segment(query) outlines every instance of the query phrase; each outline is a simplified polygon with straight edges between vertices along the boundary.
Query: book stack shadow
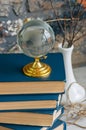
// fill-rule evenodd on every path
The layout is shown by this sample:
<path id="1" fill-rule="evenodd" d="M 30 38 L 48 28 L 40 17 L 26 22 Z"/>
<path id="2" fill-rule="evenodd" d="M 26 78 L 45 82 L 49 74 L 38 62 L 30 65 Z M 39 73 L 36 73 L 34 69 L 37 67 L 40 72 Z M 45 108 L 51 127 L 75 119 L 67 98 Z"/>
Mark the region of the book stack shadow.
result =
<path id="1" fill-rule="evenodd" d="M 1 64 L 0 68 L 2 67 L 3 69 L 0 69 L 0 114 L 0 130 L 66 130 L 66 123 L 60 119 L 60 118 L 64 112 L 64 107 L 60 105 L 61 98 L 64 93 L 64 89 L 65 85 L 64 80 L 65 75 L 64 74 L 64 70 L 63 73 L 63 77 L 59 79 L 53 79 L 52 76 L 48 78 L 39 80 L 40 79 L 30 78 L 32 77 L 29 78 L 25 76 L 20 72 L 22 71 L 16 72 L 20 69 L 18 69 L 19 65 L 22 65 L 19 63 L 23 63 L 18 59 L 26 58 L 25 59 L 27 62 L 28 58 L 22 54 L 13 54 L 7 55 L 3 54 L 5 55 L 0 55 L 0 61 L 2 58 L 4 62 L 2 63 Z M 7 69 L 4 69 L 3 66 L 4 65 L 5 67 L 6 63 L 7 60 Z M 49 54 L 51 58 L 52 55 L 55 58 L 55 55 L 53 54 Z M 14 61 L 18 60 L 17 65 Z M 60 59 L 61 58 L 62 58 L 61 54 L 59 54 Z M 62 67 L 58 69 L 62 69 L 65 70 Z M 7 73 L 8 71 L 9 69 L 9 74 Z M 56 57 L 57 59 L 58 57 L 58 56 Z M 63 62 L 60 63 L 63 64 Z M 52 63 L 51 64 L 53 67 Z M 8 74 L 8 78 L 7 76 Z M 17 81 L 16 79 L 17 77 Z"/>

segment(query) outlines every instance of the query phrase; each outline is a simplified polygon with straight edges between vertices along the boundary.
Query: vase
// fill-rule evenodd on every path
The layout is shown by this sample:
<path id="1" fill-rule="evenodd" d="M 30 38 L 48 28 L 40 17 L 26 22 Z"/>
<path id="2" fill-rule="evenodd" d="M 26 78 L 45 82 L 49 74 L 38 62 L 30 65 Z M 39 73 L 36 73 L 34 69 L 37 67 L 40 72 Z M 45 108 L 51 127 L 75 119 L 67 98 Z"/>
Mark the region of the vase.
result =
<path id="1" fill-rule="evenodd" d="M 72 103 L 78 103 L 82 102 L 85 98 L 85 90 L 81 85 L 80 86 L 78 82 L 77 84 L 77 82 L 74 75 L 73 71 L 72 62 L 72 53 L 74 48 L 73 44 L 70 48 L 62 48 L 62 44 L 60 44 L 58 45 L 59 51 L 60 52 L 63 54 L 64 65 L 66 78 L 65 89 L 65 93 L 62 98 L 63 102 L 67 102 L 69 98 L 69 101 Z"/>

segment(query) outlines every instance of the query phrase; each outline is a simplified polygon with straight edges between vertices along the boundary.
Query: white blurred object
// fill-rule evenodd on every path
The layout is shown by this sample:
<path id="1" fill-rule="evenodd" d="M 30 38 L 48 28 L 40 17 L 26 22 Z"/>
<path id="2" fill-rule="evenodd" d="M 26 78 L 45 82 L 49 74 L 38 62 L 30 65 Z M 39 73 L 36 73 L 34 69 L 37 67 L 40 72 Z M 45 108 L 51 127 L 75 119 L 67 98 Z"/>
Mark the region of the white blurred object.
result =
<path id="1" fill-rule="evenodd" d="M 65 93 L 63 96 L 62 100 L 64 101 L 62 102 L 67 102 L 67 101 L 69 97 L 69 101 L 72 103 L 78 103 L 84 100 L 86 95 L 85 94 L 85 90 L 82 86 L 78 84 L 74 76 L 72 65 L 71 58 L 74 47 L 75 46 L 73 46 L 69 48 L 62 48 L 62 44 L 59 44 L 58 49 L 59 47 L 59 50 L 63 55 L 65 69 L 66 77 Z"/>
<path id="2" fill-rule="evenodd" d="M 8 20 L 7 23 L 7 25 L 10 25 L 12 21 L 10 20 Z"/>

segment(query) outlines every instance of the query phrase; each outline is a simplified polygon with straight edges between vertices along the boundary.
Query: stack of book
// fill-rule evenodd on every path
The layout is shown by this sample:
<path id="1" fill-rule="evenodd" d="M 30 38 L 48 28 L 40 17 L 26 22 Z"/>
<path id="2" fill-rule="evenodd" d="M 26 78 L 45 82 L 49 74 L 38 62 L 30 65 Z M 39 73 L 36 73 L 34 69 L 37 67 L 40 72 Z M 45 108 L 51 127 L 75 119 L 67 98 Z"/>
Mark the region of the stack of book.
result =
<path id="1" fill-rule="evenodd" d="M 6 130 L 4 129 L 11 130 L 60 130 L 66 130 L 66 123 L 63 121 L 59 120 L 59 118 L 62 114 L 64 112 L 64 108 L 60 104 L 61 97 L 64 92 L 64 86 L 65 74 L 64 69 L 63 58 L 61 54 L 59 53 L 48 54 L 48 58 L 44 61 L 47 63 L 51 66 L 52 70 L 51 74 L 49 77 L 45 78 L 34 78 L 25 76 L 22 71 L 22 67 L 33 59 L 22 54 L 8 54 L 10 55 L 5 54 L 1 54 L 0 57 L 0 61 L 2 61 L 0 64 L 0 130 Z"/>

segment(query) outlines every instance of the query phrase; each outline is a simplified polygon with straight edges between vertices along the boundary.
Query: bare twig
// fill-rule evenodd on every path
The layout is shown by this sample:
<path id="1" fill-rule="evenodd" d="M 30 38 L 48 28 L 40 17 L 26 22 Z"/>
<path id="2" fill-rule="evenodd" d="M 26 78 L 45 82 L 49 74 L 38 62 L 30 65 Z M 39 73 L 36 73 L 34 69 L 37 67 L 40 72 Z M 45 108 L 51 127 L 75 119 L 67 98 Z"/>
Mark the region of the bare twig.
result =
<path id="1" fill-rule="evenodd" d="M 67 123 L 71 125 L 74 125 L 83 129 L 86 129 L 86 127 L 85 127 L 73 122 L 73 123 L 68 121 Z"/>
<path id="2" fill-rule="evenodd" d="M 78 25 L 80 16 L 84 13 L 81 14 L 80 12 L 81 6 L 79 6 L 77 17 L 79 19 L 73 22 L 75 22 L 75 25 L 73 29 L 72 36 L 72 43 L 73 41 L 74 40 L 76 36 L 75 31 L 76 33 L 76 29 Z M 83 0 L 81 0 L 80 4 L 82 4 Z M 75 7 L 73 10 L 75 10 L 76 6 Z"/>
<path id="3" fill-rule="evenodd" d="M 46 20 L 46 22 L 50 23 L 50 22 L 63 21 L 71 21 L 71 19 L 69 18 L 55 18 L 57 19 Z M 79 20 L 78 18 L 74 18 L 73 16 L 72 21 Z"/>
<path id="4" fill-rule="evenodd" d="M 72 13 L 71 4 L 70 0 L 68 0 L 69 7 L 70 9 L 69 8 L 70 13 L 70 17 L 71 21 L 70 20 L 71 23 L 69 28 L 70 28 L 69 38 L 72 43 L 72 34 L 71 36 L 72 32 L 72 29 L 73 23 L 72 19 L 73 15 Z M 71 44 L 71 43 L 70 42 L 70 44 Z"/>
<path id="5" fill-rule="evenodd" d="M 55 17 L 57 18 L 57 15 L 55 9 L 54 9 L 52 0 L 50 0 L 52 9 L 53 9 Z M 64 36 L 65 36 L 64 30 L 63 27 L 59 21 L 58 21 L 57 25 L 58 23 L 62 31 Z"/>
<path id="6" fill-rule="evenodd" d="M 67 0 L 63 1 L 66 3 L 67 8 L 69 8 L 70 16 L 69 18 L 65 16 L 64 18 L 58 18 L 55 8 L 54 8 L 52 0 L 50 0 L 52 8 L 54 12 L 54 14 L 56 19 L 45 21 L 48 22 L 53 22 L 57 21 L 57 23 L 61 29 L 61 30 L 63 34 L 63 41 L 62 46 L 65 47 L 64 45 L 66 40 L 67 43 L 68 41 L 68 46 L 66 47 L 71 47 L 74 42 L 75 44 L 75 42 L 83 37 L 85 37 L 86 35 L 85 33 L 77 38 L 78 33 L 82 31 L 83 29 L 83 25 L 78 23 L 80 23 L 80 17 L 83 16 L 84 12 L 84 10 L 81 6 L 81 5 L 83 2 L 83 0 L 81 0 L 81 2 L 79 4 L 76 2 L 72 4 L 71 1 L 72 0 Z M 75 15 L 75 11 L 77 11 L 77 14 L 75 18 Z M 61 22 L 62 20 L 64 23 L 64 27 Z"/>
<path id="7" fill-rule="evenodd" d="M 84 28 L 82 24 L 81 23 L 78 29 L 74 34 L 73 41 L 75 38 L 83 28 Z M 84 22 L 83 23 L 84 25 Z"/>
<path id="8" fill-rule="evenodd" d="M 86 33 L 84 34 L 83 35 L 78 37 L 78 38 L 73 41 L 73 43 L 74 43 L 84 37 L 86 37 Z"/>

